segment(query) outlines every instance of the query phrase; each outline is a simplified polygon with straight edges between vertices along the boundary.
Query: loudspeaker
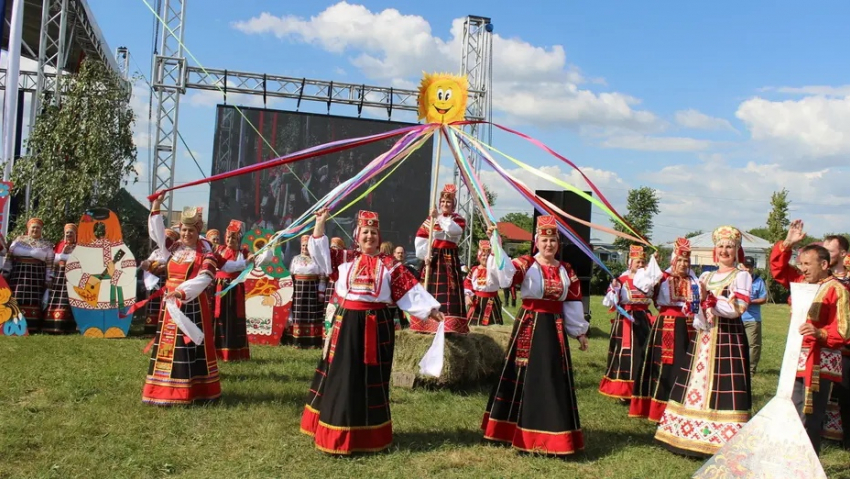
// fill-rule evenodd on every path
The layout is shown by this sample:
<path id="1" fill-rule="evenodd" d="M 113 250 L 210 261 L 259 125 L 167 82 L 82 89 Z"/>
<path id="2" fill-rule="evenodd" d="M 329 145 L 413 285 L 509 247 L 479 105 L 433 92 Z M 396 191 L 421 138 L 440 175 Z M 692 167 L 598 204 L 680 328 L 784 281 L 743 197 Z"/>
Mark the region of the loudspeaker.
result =
<path id="1" fill-rule="evenodd" d="M 593 262 L 575 245 L 562 236 L 559 259 L 570 264 L 581 281 L 581 285 L 585 314 L 588 320 L 590 315 L 589 300 L 590 282 L 592 274 Z M 591 220 L 591 203 L 577 194 L 569 191 L 536 190 L 536 195 L 552 203 L 566 213 L 587 222 Z M 585 241 L 590 243 L 590 227 L 564 217 L 560 217 L 563 221 Z M 534 216 L 534 226 L 536 232 L 537 218 L 541 215 L 535 209 Z M 584 191 L 589 197 L 592 192 Z"/>

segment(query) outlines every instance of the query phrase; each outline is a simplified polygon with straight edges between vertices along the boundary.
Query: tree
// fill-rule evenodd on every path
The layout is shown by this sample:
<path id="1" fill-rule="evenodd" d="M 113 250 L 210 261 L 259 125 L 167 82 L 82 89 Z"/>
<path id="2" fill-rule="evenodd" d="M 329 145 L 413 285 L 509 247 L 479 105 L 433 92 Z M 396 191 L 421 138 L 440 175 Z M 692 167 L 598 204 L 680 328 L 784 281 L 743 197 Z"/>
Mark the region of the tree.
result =
<path id="1" fill-rule="evenodd" d="M 687 233 L 684 237 L 687 239 L 695 237 L 703 234 L 704 232 L 701 230 L 697 230 Z"/>
<path id="2" fill-rule="evenodd" d="M 17 190 L 23 189 L 29 182 L 37 202 L 30 214 L 43 219 L 45 238 L 61 238 L 64 223 L 77 221 L 87 207 L 106 205 L 117 195 L 122 186 L 138 180 L 133 165 L 136 159 L 136 148 L 133 141 L 134 114 L 128 103 L 129 90 L 122 79 L 97 59 L 86 59 L 77 74 L 63 77 L 63 82 L 69 82 L 58 106 L 45 101 L 43 112 L 37 119 L 27 142 L 29 155 L 16 162 L 12 177 Z M 17 221 L 16 232 L 23 231 L 25 221 Z"/>
<path id="3" fill-rule="evenodd" d="M 772 209 L 767 219 L 767 236 L 764 238 L 771 242 L 781 241 L 785 238 L 790 221 L 788 218 L 788 211 L 790 202 L 787 197 L 789 192 L 784 187 L 782 190 L 772 193 L 771 202 Z"/>
<path id="4" fill-rule="evenodd" d="M 642 235 L 648 240 L 651 238 L 654 216 L 659 213 L 659 200 L 656 190 L 643 186 L 636 189 L 630 189 L 628 193 L 627 206 L 628 212 L 625 216 L 626 222 L 637 232 Z M 614 246 L 618 249 L 623 250 L 627 250 L 631 242 L 623 238 L 617 237 L 614 242 Z M 614 229 L 621 232 L 630 234 L 625 227 L 614 221 Z"/>
<path id="5" fill-rule="evenodd" d="M 515 225 L 528 232 L 532 232 L 533 226 L 533 220 L 532 216 L 527 213 L 519 213 L 513 212 L 505 215 L 498 221 L 502 222 L 506 222 L 511 223 Z"/>
<path id="6" fill-rule="evenodd" d="M 767 240 L 770 233 L 768 229 L 764 227 L 759 227 L 757 228 L 753 228 L 747 231 L 747 233 L 753 236 Z"/>

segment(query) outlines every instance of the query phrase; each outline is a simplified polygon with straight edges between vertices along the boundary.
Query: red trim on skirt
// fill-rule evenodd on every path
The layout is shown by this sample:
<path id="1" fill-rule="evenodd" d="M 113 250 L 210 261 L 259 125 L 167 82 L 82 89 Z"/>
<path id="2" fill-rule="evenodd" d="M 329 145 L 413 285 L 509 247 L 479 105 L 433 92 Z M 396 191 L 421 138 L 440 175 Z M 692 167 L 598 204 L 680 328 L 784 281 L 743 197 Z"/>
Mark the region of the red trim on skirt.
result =
<path id="1" fill-rule="evenodd" d="M 660 422 L 668 403 L 662 402 L 652 398 L 643 398 L 633 397 L 630 404 L 629 417 L 646 418 L 654 422 Z"/>
<path id="2" fill-rule="evenodd" d="M 606 377 L 603 377 L 600 383 L 599 392 L 604 395 L 616 398 L 620 398 L 627 399 L 631 398 L 634 386 L 634 381 L 612 380 Z"/>
<path id="3" fill-rule="evenodd" d="M 555 455 L 568 455 L 584 449 L 584 442 L 582 430 L 553 433 L 528 430 L 517 427 L 516 423 L 500 421 L 490 419 L 489 414 L 485 412 L 482 424 L 485 439 L 511 443 L 512 447 L 527 452 L 534 452 Z"/>
<path id="4" fill-rule="evenodd" d="M 319 421 L 319 412 L 309 406 L 305 406 L 301 421 L 301 432 L 313 437 L 316 448 L 324 452 L 335 454 L 350 454 L 354 452 L 376 452 L 388 448 L 392 442 L 392 421 L 376 426 L 348 428 L 326 425 Z"/>
<path id="5" fill-rule="evenodd" d="M 144 403 L 169 405 L 174 404 L 190 404 L 194 401 L 215 399 L 221 396 L 221 385 L 219 380 L 216 378 L 208 383 L 196 383 L 192 384 L 188 387 L 181 387 L 177 385 L 166 387 L 148 383 L 144 384 L 143 392 L 142 394 Z"/>

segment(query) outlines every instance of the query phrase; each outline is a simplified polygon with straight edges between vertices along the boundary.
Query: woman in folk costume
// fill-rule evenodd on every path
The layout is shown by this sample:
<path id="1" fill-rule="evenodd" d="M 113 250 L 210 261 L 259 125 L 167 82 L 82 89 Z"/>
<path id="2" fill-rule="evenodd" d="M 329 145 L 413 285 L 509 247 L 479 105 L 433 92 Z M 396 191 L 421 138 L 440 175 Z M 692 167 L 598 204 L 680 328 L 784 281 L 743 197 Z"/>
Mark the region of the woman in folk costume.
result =
<path id="1" fill-rule="evenodd" d="M 36 218 L 32 218 L 26 223 L 27 234 L 17 237 L 9 246 L 4 267 L 4 275 L 7 279 L 13 296 L 27 321 L 29 334 L 41 331 L 43 316 L 42 301 L 47 285 L 51 283 L 54 257 L 54 245 L 42 238 L 43 220 Z"/>
<path id="2" fill-rule="evenodd" d="M 340 303 L 330 336 L 318 365 L 301 420 L 301 431 L 313 437 L 317 449 L 333 454 L 349 454 L 357 452 L 377 452 L 390 447 L 393 437 L 389 395 L 389 380 L 392 367 L 395 336 L 392 317 L 387 307 L 391 302 L 410 314 L 439 321 L 443 318 L 439 304 L 402 264 L 394 263 L 392 258 L 379 253 L 380 235 L 378 214 L 368 211 L 359 211 L 354 238 L 358 248 L 349 262 L 343 263 L 341 250 L 330 250 L 324 232 L 327 210 L 318 211 L 314 233 L 307 244 L 314 258 L 326 273 L 336 269 L 339 275 L 335 287 Z"/>
<path id="3" fill-rule="evenodd" d="M 324 302 L 325 283 L 321 282 L 321 276 L 330 273 L 324 273 L 319 264 L 311 254 L 308 247 L 309 235 L 302 235 L 301 240 L 301 253 L 292 259 L 290 270 L 293 280 L 293 296 L 289 322 L 283 343 L 303 349 L 313 349 L 322 347 L 324 326 L 324 310 L 321 309 Z"/>
<path id="4" fill-rule="evenodd" d="M 237 262 L 227 261 L 210 249 L 209 244 L 199 238 L 203 223 L 200 208 L 184 208 L 181 217 L 180 239 L 169 248 L 165 249 L 165 230 L 160 213 L 162 194 L 153 203 L 149 220 L 149 234 L 164 254 L 159 260 L 166 264 L 167 278 L 165 286 L 166 290 L 159 327 L 153 341 L 150 362 L 142 394 L 142 402 L 150 404 L 167 406 L 190 404 L 218 399 L 221 391 L 212 322 L 213 316 L 207 296 L 207 287 L 213 282 L 216 271 L 219 267 L 243 269 L 246 261 Z"/>
<path id="5" fill-rule="evenodd" d="M 502 325 L 503 321 L 501 312 L 502 304 L 498 294 L 502 288 L 492 265 L 495 261 L 490 242 L 486 240 L 480 240 L 477 256 L 479 264 L 472 267 L 464 282 L 469 324 L 475 326 L 485 326 L 495 324 Z M 506 260 L 510 259 L 505 256 Z"/>
<path id="6" fill-rule="evenodd" d="M 749 306 L 752 276 L 736 266 L 744 260 L 741 232 L 732 226 L 722 226 L 713 231 L 714 259 L 719 267 L 716 271 L 706 272 L 701 275 L 701 313 L 693 321 L 698 333 L 690 350 L 690 365 L 679 372 L 655 437 L 673 452 L 700 457 L 712 456 L 748 422 L 751 416 L 752 400 L 748 342 L 741 317 Z"/>
<path id="7" fill-rule="evenodd" d="M 78 330 L 71 309 L 68 294 L 65 270 L 66 264 L 77 242 L 77 226 L 72 223 L 64 226 L 63 240 L 59 242 L 54 250 L 54 254 L 52 279 L 48 291 L 47 306 L 42 332 L 53 334 L 72 334 Z"/>
<path id="8" fill-rule="evenodd" d="M 225 244 L 216 248 L 217 255 L 229 262 L 216 273 L 215 280 L 214 314 L 215 336 L 215 344 L 218 358 L 225 362 L 250 359 L 250 351 L 247 336 L 247 329 L 245 305 L 245 288 L 244 283 L 237 284 L 232 290 L 221 296 L 217 295 L 229 286 L 233 280 L 237 278 L 245 265 L 245 260 L 248 256 L 248 252 L 241 245 L 243 233 L 243 222 L 232 219 L 225 232 Z M 243 268 L 237 268 L 241 264 Z"/>
<path id="9" fill-rule="evenodd" d="M 221 232 L 217 229 L 210 229 L 206 232 L 205 237 L 214 247 L 218 247 L 223 245 L 221 239 Z"/>
<path id="10" fill-rule="evenodd" d="M 446 184 L 439 197 L 439 212 L 433 208 L 431 215 L 418 230 L 414 241 L 417 258 L 426 261 L 421 280 L 426 282 L 426 289 L 441 303 L 441 310 L 445 316 L 445 332 L 466 334 L 469 330 L 466 312 L 458 244 L 461 239 L 466 223 L 465 219 L 455 212 L 457 201 L 456 197 L 457 189 L 454 184 Z M 439 324 L 427 318 L 410 317 L 410 329 L 414 331 L 435 333 Z M 431 236 L 431 247 L 429 256 L 429 232 Z M 434 225 L 432 233 L 430 225 Z"/>
<path id="11" fill-rule="evenodd" d="M 643 247 L 631 244 L 629 255 L 629 269 L 618 278 L 613 280 L 603 301 L 603 305 L 614 311 L 618 305 L 629 314 L 630 318 L 618 313 L 612 322 L 606 372 L 599 385 L 599 392 L 606 396 L 617 398 L 626 403 L 630 403 L 634 387 L 635 378 L 643 362 L 645 347 L 653 319 L 649 313 L 651 297 L 634 286 L 634 277 L 637 271 L 646 266 Z"/>
<path id="12" fill-rule="evenodd" d="M 635 288 L 647 294 L 654 291 L 654 301 L 659 312 L 658 317 L 652 324 L 644 354 L 643 363 L 639 364 L 629 411 L 629 417 L 647 418 L 654 422 L 660 422 L 679 370 L 690 365 L 689 349 L 695 335 L 693 324 L 695 316 L 699 309 L 700 295 L 700 282 L 690 268 L 691 243 L 685 238 L 678 238 L 674 245 L 670 267 L 662 273 L 654 255 L 650 260 L 647 267 L 637 270 L 632 281 Z"/>
<path id="13" fill-rule="evenodd" d="M 516 258 L 506 270 L 515 269 L 514 284 L 520 285 L 522 304 L 515 321 L 501 376 L 489 398 L 482 425 L 485 439 L 507 443 L 520 451 L 537 452 L 553 455 L 569 455 L 584 449 L 584 440 L 579 417 L 568 335 L 578 340 L 580 351 L 588 348 L 587 332 L 589 324 L 584 318 L 580 282 L 571 266 L 555 257 L 560 248 L 556 219 L 552 216 L 540 216 L 538 220 L 535 238 L 536 255 Z"/>
<path id="14" fill-rule="evenodd" d="M 161 317 L 161 309 L 163 305 L 161 296 L 156 295 L 157 291 L 164 286 L 167 279 L 166 263 L 160 262 L 159 258 L 166 257 L 165 252 L 161 252 L 157 247 L 151 254 L 149 258 L 140 264 L 141 269 L 155 276 L 158 280 L 154 286 L 148 286 L 148 298 L 143 334 L 146 336 L 152 336 L 157 333 L 159 321 Z M 165 243 L 165 249 L 169 250 L 175 241 L 179 240 L 180 235 L 176 229 L 169 228 L 164 231 L 166 236 Z"/>

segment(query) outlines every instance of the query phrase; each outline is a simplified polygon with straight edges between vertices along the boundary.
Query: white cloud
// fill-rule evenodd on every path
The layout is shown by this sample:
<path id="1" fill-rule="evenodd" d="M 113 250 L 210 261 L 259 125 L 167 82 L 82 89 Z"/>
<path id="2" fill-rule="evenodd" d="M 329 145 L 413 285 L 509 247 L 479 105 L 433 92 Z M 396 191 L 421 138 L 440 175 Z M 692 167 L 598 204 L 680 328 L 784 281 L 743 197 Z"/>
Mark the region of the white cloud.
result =
<path id="1" fill-rule="evenodd" d="M 850 85 L 835 86 L 821 85 L 808 85 L 810 86 L 794 87 L 766 87 L 759 90 L 764 91 L 774 91 L 780 93 L 798 95 L 838 96 L 839 97 L 850 96 Z"/>
<path id="2" fill-rule="evenodd" d="M 246 20 L 234 22 L 232 27 L 246 34 L 264 34 L 291 41 L 310 44 L 335 54 L 350 54 L 349 61 L 370 79 L 384 83 L 408 85 L 421 76 L 422 71 L 457 71 L 463 39 L 463 19 L 453 20 L 448 40 L 435 35 L 428 21 L 419 15 L 406 15 L 392 8 L 374 12 L 361 5 L 355 5 L 343 1 L 335 4 L 309 19 L 290 15 L 276 16 L 265 12 Z M 536 46 L 517 38 L 507 38 L 493 33 L 493 87 L 494 109 L 511 116 L 515 121 L 549 125 L 555 123 L 568 126 L 611 125 L 644 132 L 658 128 L 659 120 L 650 112 L 635 108 L 640 102 L 631 96 L 616 92 L 598 93 L 578 86 L 585 83 L 605 84 L 604 79 L 586 80 L 578 68 L 568 63 L 564 47 L 560 45 L 548 47 Z"/>
<path id="3" fill-rule="evenodd" d="M 686 128 L 706 130 L 735 130 L 729 121 L 722 118 L 712 117 L 693 109 L 677 111 L 675 114 L 675 120 L 677 124 Z"/>
<path id="4" fill-rule="evenodd" d="M 798 160 L 805 159 L 819 159 L 822 164 L 838 165 L 847 163 L 846 155 L 850 154 L 850 96 L 839 98 L 829 98 L 822 96 L 809 96 L 798 100 L 772 101 L 758 97 L 747 100 L 739 105 L 736 116 L 746 124 L 753 139 L 767 147 L 777 155 L 777 159 L 789 165 L 795 163 L 799 166 L 810 166 Z"/>
<path id="5" fill-rule="evenodd" d="M 663 226 L 655 233 L 656 239 L 670 239 L 693 230 L 709 231 L 723 224 L 731 224 L 744 230 L 764 225 L 770 209 L 770 194 L 783 188 L 788 188 L 791 202 L 790 216 L 804 219 L 811 234 L 818 236 L 830 231 L 847 229 L 846 221 L 835 222 L 830 219 L 850 207 L 850 189 L 843 187 L 850 179 L 850 172 L 845 169 L 823 168 L 808 172 L 798 172 L 783 168 L 781 164 L 759 164 L 751 162 L 737 168 L 716 157 L 709 161 L 694 165 L 676 165 L 641 174 L 636 178 L 647 182 L 659 189 L 661 211 L 655 222 Z"/>
<path id="6" fill-rule="evenodd" d="M 707 140 L 703 140 L 685 137 L 666 137 L 639 135 L 626 135 L 622 136 L 613 136 L 601 142 L 600 146 L 606 148 L 627 149 L 645 151 L 699 151 L 706 150 L 712 146 L 713 142 Z"/>

